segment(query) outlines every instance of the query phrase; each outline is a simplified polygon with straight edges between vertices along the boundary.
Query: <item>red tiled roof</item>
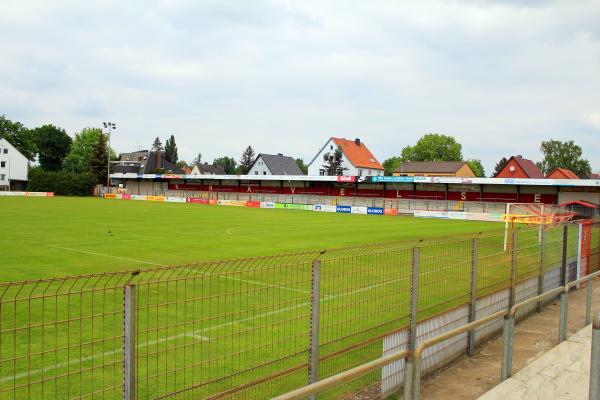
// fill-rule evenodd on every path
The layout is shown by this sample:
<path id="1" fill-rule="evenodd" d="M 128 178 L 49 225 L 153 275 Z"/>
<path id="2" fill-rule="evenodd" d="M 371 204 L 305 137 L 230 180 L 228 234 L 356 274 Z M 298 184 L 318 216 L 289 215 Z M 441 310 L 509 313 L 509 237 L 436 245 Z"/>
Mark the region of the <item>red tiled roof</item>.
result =
<path id="1" fill-rule="evenodd" d="M 537 179 L 546 178 L 543 174 L 533 161 L 524 158 L 520 156 L 514 156 L 510 158 L 515 160 L 528 177 L 529 178 Z"/>
<path id="2" fill-rule="evenodd" d="M 577 175 L 570 170 L 565 168 L 558 167 L 553 170 L 546 176 L 547 178 L 558 179 L 580 179 Z"/>
<path id="3" fill-rule="evenodd" d="M 595 204 L 579 200 L 575 200 L 577 201 L 573 201 L 565 203 L 559 205 L 559 207 L 565 207 L 571 205 L 579 205 L 590 208 L 599 208 L 599 206 Z"/>
<path id="4" fill-rule="evenodd" d="M 354 140 L 350 140 L 342 138 L 338 138 L 332 137 L 333 141 L 339 146 L 340 146 L 343 152 L 350 162 L 356 167 L 366 168 L 378 170 L 383 170 L 384 168 L 369 150 L 361 140 L 358 145 Z"/>

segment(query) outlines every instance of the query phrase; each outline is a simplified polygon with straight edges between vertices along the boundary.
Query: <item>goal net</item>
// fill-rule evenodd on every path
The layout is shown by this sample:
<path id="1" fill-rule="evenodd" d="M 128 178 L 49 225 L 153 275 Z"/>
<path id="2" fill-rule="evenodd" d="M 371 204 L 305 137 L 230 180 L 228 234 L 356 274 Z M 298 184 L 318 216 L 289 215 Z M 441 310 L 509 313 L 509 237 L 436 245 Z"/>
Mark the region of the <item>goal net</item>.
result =
<path id="1" fill-rule="evenodd" d="M 557 205 L 538 203 L 507 203 L 505 212 L 502 217 L 505 224 L 504 251 L 508 250 L 507 249 L 509 235 L 514 229 L 516 224 L 524 224 L 534 226 L 539 226 L 539 237 L 541 242 L 542 230 L 550 226 L 558 226 L 571 220 L 575 215 L 575 213 L 569 212 L 565 207 L 561 207 Z"/>

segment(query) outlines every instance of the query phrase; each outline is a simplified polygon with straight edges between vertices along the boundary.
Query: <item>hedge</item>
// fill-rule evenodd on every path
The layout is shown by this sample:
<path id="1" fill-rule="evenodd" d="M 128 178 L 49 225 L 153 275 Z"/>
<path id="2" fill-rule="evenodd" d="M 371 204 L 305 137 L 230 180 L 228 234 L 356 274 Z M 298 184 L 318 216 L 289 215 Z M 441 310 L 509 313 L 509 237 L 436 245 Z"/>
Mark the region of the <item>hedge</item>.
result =
<path id="1" fill-rule="evenodd" d="M 26 191 L 53 192 L 57 195 L 68 196 L 87 196 L 91 195 L 95 186 L 95 179 L 90 173 L 76 173 L 61 171 L 47 171 L 38 167 L 29 169 L 29 179 Z"/>

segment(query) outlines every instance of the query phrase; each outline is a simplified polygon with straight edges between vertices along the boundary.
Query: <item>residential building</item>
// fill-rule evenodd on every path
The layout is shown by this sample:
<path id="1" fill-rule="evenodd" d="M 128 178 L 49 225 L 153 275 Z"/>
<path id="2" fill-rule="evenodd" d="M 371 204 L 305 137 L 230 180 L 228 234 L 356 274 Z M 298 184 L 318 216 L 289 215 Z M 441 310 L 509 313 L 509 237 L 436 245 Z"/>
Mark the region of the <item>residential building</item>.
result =
<path id="1" fill-rule="evenodd" d="M 393 176 L 437 176 L 460 177 L 475 177 L 475 174 L 466 161 L 413 161 L 411 162 L 403 162 L 393 172 Z"/>
<path id="2" fill-rule="evenodd" d="M 341 175 L 348 176 L 384 176 L 384 168 L 366 146 L 359 138 L 353 140 L 331 137 L 319 151 L 308 166 L 308 175 L 327 175 L 326 167 L 323 167 L 325 154 L 334 152 L 338 146 L 342 149 L 342 161 L 341 166 L 343 169 Z"/>
<path id="3" fill-rule="evenodd" d="M 598 180 L 600 179 L 600 173 L 592 173 L 589 178 L 589 179 Z"/>
<path id="4" fill-rule="evenodd" d="M 256 158 L 247 175 L 304 175 L 304 174 L 297 164 L 294 158 L 278 153 L 277 155 L 273 155 L 261 153 Z"/>
<path id="5" fill-rule="evenodd" d="M 575 173 L 568 169 L 558 167 L 556 168 L 546 175 L 546 178 L 553 179 L 580 179 Z"/>
<path id="6" fill-rule="evenodd" d="M 6 191 L 11 190 L 25 190 L 27 185 L 28 177 L 28 159 L 22 154 L 9 142 L 5 138 L 0 138 L 0 190 Z"/>
<path id="7" fill-rule="evenodd" d="M 506 164 L 494 177 L 497 178 L 522 178 L 541 179 L 545 178 L 544 174 L 540 170 L 533 161 L 524 158 L 520 155 L 513 156 L 508 160 Z"/>
<path id="8" fill-rule="evenodd" d="M 149 174 L 157 172 L 177 173 L 181 173 L 183 172 L 177 165 L 166 160 L 164 156 L 164 152 L 158 152 L 146 150 L 142 150 L 134 152 L 121 154 L 119 162 L 114 167 L 114 173 L 126 173 Z"/>
<path id="9" fill-rule="evenodd" d="M 210 164 L 206 163 L 196 165 L 192 168 L 191 175 L 225 175 L 226 173 L 224 169 L 219 165 Z"/>

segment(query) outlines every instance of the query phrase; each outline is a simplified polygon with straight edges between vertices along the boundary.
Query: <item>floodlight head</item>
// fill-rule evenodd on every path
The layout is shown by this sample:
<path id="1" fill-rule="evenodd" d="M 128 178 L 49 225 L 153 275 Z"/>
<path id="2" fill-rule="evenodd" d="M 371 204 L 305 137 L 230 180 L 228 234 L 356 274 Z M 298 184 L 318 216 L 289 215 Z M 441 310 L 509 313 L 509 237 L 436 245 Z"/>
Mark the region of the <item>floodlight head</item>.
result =
<path id="1" fill-rule="evenodd" d="M 105 122 L 103 122 L 104 127 L 107 128 L 107 123 Z"/>

